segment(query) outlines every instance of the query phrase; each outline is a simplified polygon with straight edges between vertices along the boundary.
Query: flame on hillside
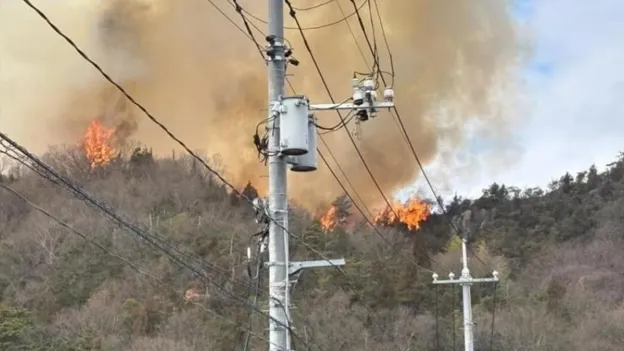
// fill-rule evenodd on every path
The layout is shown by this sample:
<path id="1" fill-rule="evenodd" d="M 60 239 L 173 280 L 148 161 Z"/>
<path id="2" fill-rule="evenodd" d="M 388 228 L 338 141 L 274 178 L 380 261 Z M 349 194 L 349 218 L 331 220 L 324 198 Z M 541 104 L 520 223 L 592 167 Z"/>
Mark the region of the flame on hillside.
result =
<path id="1" fill-rule="evenodd" d="M 324 231 L 328 232 L 334 229 L 338 223 L 338 213 L 337 208 L 336 206 L 332 206 L 324 215 L 320 217 L 319 222 L 320 220 L 320 224 Z"/>
<path id="2" fill-rule="evenodd" d="M 430 214 L 429 206 L 421 200 L 417 198 L 412 198 L 405 203 L 397 202 L 392 203 L 392 208 L 388 207 L 374 217 L 373 222 L 378 225 L 395 225 L 399 223 L 406 225 L 409 230 L 418 230 L 422 222 L 427 219 Z M 345 224 L 346 218 L 340 218 L 339 212 L 337 207 L 333 204 L 319 219 L 320 224 L 325 232 L 331 231 L 340 225 Z"/>
<path id="3" fill-rule="evenodd" d="M 393 225 L 399 223 L 405 224 L 409 230 L 416 230 L 420 228 L 420 224 L 430 215 L 430 210 L 427 204 L 416 198 L 412 198 L 404 204 L 398 202 L 392 203 L 392 208 L 388 207 L 374 218 L 374 222 L 380 224 Z"/>
<path id="4" fill-rule="evenodd" d="M 104 166 L 110 163 L 114 157 L 115 151 L 112 142 L 113 135 L 115 130 L 104 126 L 98 120 L 94 120 L 89 125 L 85 133 L 83 144 L 84 151 L 92 169 L 98 167 Z"/>

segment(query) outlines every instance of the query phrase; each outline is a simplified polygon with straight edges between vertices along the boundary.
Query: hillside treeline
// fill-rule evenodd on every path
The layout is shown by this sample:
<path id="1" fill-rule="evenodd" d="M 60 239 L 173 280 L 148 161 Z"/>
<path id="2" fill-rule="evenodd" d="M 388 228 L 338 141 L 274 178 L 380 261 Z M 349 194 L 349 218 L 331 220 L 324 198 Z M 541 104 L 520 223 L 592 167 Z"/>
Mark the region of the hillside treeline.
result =
<path id="1" fill-rule="evenodd" d="M 148 150 L 139 149 L 125 157 L 120 156 L 105 168 L 93 170 L 78 150 L 61 148 L 44 155 L 45 162 L 106 203 L 148 235 L 147 240 L 110 219 L 99 210 L 72 196 L 64 187 L 54 184 L 24 166 L 6 168 L 0 181 L 76 230 L 71 230 L 0 187 L 0 350 L 134 350 L 138 351 L 237 350 L 266 350 L 267 318 L 247 307 L 254 303 L 263 311 L 267 305 L 267 271 L 261 270 L 257 282 L 255 261 L 247 262 L 247 246 L 255 247 L 255 234 L 262 229 L 249 205 L 222 185 L 200 165 L 185 157 L 154 159 Z M 364 223 L 349 234 L 339 227 L 325 234 L 317 220 L 293 204 L 290 227 L 300 240 L 292 238 L 290 252 L 294 259 L 346 258 L 345 275 L 333 269 L 305 270 L 293 287 L 294 344 L 297 350 L 450 350 L 463 348 L 460 289 L 431 285 L 431 269 L 445 278 L 449 269 L 460 275 L 459 241 L 450 224 L 469 236 L 472 276 L 488 276 L 493 268 L 500 272 L 501 283 L 472 287 L 477 350 L 621 350 L 624 343 L 624 257 L 624 160 L 622 156 L 601 174 L 593 166 L 583 173 L 562 175 L 547 188 L 522 189 L 494 183 L 476 200 L 457 198 L 445 205 L 449 217 L 433 213 L 416 232 L 399 225 L 379 227 L 387 242 Z M 147 241 L 151 240 L 166 250 L 155 249 Z M 246 187 L 245 194 L 254 194 L 253 186 Z M 245 328 L 255 333 L 248 338 Z"/>

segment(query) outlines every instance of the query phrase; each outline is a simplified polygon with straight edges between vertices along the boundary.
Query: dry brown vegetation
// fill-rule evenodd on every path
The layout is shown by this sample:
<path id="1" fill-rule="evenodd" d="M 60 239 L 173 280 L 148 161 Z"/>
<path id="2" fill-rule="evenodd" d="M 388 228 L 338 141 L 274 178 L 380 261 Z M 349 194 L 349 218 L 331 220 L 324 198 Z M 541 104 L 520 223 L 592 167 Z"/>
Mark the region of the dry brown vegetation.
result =
<path id="1" fill-rule="evenodd" d="M 148 152 L 123 155 L 106 169 L 91 173 L 84 157 L 75 150 L 60 148 L 44 156 L 47 162 L 152 234 L 162 236 L 192 256 L 222 270 L 200 267 L 211 280 L 206 282 L 61 188 L 23 168 L 14 168 L 2 181 L 104 246 L 165 283 L 161 285 L 70 232 L 4 190 L 0 190 L 0 350 L 120 350 L 145 351 L 176 350 L 241 350 L 246 334 L 209 311 L 213 311 L 264 336 L 268 318 L 254 312 L 250 320 L 248 309 L 212 283 L 245 301 L 252 301 L 245 258 L 249 237 L 259 229 L 248 206 L 187 158 L 153 159 Z M 453 219 L 471 209 L 472 219 L 456 222 L 471 233 L 471 246 L 488 267 L 472 259 L 474 276 L 487 275 L 491 266 L 499 270 L 503 279 L 496 291 L 495 333 L 491 340 L 493 290 L 487 286 L 473 288 L 477 350 L 514 350 L 620 350 L 624 342 L 623 272 L 624 186 L 624 162 L 621 158 L 606 173 L 598 174 L 594 168 L 578 176 L 565 175 L 547 190 L 533 189 L 520 190 L 494 184 L 474 201 L 457 198 L 446 206 Z M 447 223 L 440 215 L 432 215 L 417 232 L 400 226 L 381 229 L 394 245 L 388 245 L 366 227 L 351 235 L 339 230 L 324 234 L 316 220 L 296 208 L 291 217 L 291 230 L 325 256 L 346 256 L 349 280 L 332 270 L 306 271 L 293 290 L 297 350 L 306 350 L 305 343 L 326 350 L 449 350 L 462 344 L 459 290 L 432 287 L 430 272 L 407 263 L 397 251 L 442 274 L 447 274 L 427 257 L 458 272 L 458 246 Z M 318 258 L 293 239 L 291 253 L 297 258 Z M 194 303 L 184 301 L 182 294 L 191 287 L 203 293 Z M 259 307 L 266 307 L 266 274 L 262 274 Z M 266 350 L 267 344 L 258 337 L 251 337 L 252 350 Z"/>

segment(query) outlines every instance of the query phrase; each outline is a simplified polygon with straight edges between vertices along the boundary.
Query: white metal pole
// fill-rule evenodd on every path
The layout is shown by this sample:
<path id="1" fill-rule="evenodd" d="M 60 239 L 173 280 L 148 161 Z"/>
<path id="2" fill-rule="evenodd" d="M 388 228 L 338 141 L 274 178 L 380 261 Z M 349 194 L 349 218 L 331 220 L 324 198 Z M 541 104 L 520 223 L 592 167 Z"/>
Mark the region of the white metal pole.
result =
<path id="1" fill-rule="evenodd" d="M 284 229 L 288 224 L 286 173 L 287 168 L 285 160 L 279 153 L 279 109 L 276 109 L 284 90 L 285 63 L 284 50 L 284 35 L 283 0 L 268 0 L 268 34 L 269 38 L 268 73 L 269 122 L 269 159 L 268 163 L 269 171 L 269 214 L 276 221 L 269 224 L 269 314 L 271 318 L 269 322 L 270 351 L 281 351 L 288 350 L 288 330 L 285 326 L 289 326 L 287 300 L 286 295 L 288 291 L 288 272 L 286 252 L 285 248 L 288 243 Z"/>
<path id="2" fill-rule="evenodd" d="M 474 343 L 473 324 L 471 302 L 471 278 L 468 263 L 466 243 L 466 239 L 462 239 L 462 256 L 463 266 L 461 280 L 466 281 L 462 283 L 463 309 L 464 342 L 466 351 L 474 351 Z"/>
<path id="3" fill-rule="evenodd" d="M 461 277 L 458 279 L 454 279 L 455 275 L 451 272 L 449 274 L 449 280 L 438 280 L 439 275 L 433 272 L 433 284 L 457 284 L 462 285 L 463 307 L 464 346 L 466 351 L 474 351 L 474 336 L 473 321 L 471 299 L 471 285 L 474 283 L 497 283 L 499 279 L 497 270 L 492 272 L 492 278 L 472 278 L 468 266 L 467 248 L 466 239 L 462 239 L 462 261 L 463 265 Z"/>

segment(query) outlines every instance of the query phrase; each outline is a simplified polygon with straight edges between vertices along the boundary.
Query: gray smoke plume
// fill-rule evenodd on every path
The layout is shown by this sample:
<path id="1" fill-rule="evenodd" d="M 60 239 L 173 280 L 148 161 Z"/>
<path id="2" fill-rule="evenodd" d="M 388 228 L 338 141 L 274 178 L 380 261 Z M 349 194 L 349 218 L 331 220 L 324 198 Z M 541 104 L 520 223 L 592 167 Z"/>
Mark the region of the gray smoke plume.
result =
<path id="1" fill-rule="evenodd" d="M 112 76 L 178 136 L 194 148 L 219 155 L 229 179 L 242 188 L 249 180 L 263 193 L 266 181 L 266 169 L 258 161 L 251 137 L 258 122 L 266 117 L 267 97 L 266 68 L 254 46 L 205 0 L 120 0 L 98 1 L 79 0 L 41 1 L 34 2 Z M 490 133 L 504 136 L 515 115 L 517 68 L 523 56 L 517 34 L 505 0 L 460 1 L 456 0 L 394 0 L 378 2 L 396 68 L 395 88 L 397 104 L 416 150 L 426 164 L 442 150 L 459 150 L 465 145 L 467 126 L 477 124 Z M 111 126 L 124 125 L 122 135 L 146 143 L 158 154 L 169 155 L 176 145 L 143 115 L 125 102 L 118 92 L 21 1 L 0 0 L 0 118 L 2 129 L 35 151 L 42 152 L 51 144 L 74 143 L 81 138 L 89 121 L 102 117 Z M 306 33 L 336 100 L 341 101 L 350 95 L 350 81 L 353 71 L 370 71 L 371 57 L 355 15 L 347 21 Z M 381 112 L 376 119 L 363 124 L 358 146 L 386 195 L 416 180 L 419 171 L 391 114 Z M 368 206 L 379 205 L 382 200 L 344 131 L 337 131 L 325 137 L 340 164 Z M 323 164 L 316 173 L 291 175 L 291 195 L 302 205 L 313 210 L 328 204 L 342 192 Z M 329 101 L 297 31 L 286 30 L 301 66 L 289 68 L 293 84 L 299 92 L 305 92 L 316 104 Z M 353 12 L 350 0 L 340 0 L 317 9 L 297 13 L 304 27 L 333 22 L 341 17 L 338 5 L 348 14 Z M 390 70 L 378 20 L 374 16 L 376 40 L 383 69 Z M 240 1 L 247 10 L 261 18 L 266 18 L 264 2 Z M 320 124 L 330 126 L 339 122 L 335 113 L 318 114 Z M 372 38 L 368 6 L 363 6 L 361 14 Z M 362 58 L 346 24 L 351 26 L 366 57 Z M 239 16 L 223 1 L 221 7 L 238 22 Z M 262 46 L 265 40 L 257 34 Z"/>

